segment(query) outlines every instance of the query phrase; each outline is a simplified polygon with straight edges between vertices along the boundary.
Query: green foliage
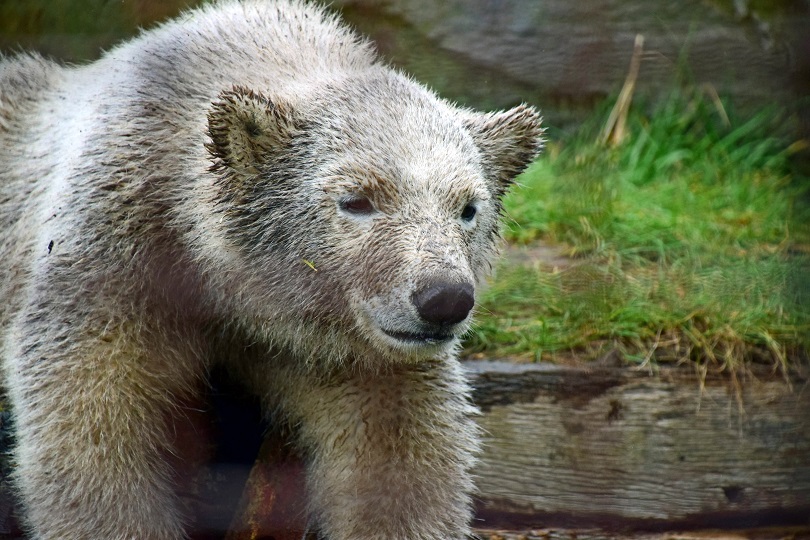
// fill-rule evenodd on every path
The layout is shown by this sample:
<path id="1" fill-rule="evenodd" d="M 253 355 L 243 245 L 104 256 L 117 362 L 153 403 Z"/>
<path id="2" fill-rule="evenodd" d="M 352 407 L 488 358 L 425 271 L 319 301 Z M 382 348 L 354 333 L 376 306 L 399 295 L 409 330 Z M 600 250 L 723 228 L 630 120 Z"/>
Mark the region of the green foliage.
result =
<path id="1" fill-rule="evenodd" d="M 59 59 L 78 62 L 97 58 L 103 50 L 137 33 L 138 27 L 147 26 L 174 15 L 183 9 L 199 4 L 201 0 L 167 0 L 160 2 L 132 2 L 101 0 L 11 0 L 0 3 L 0 50 L 7 53 L 25 49 L 31 49 Z"/>
<path id="2" fill-rule="evenodd" d="M 561 269 L 542 263 L 504 266 L 484 296 L 479 323 L 468 341 L 468 351 L 540 358 L 574 350 L 594 356 L 615 347 L 636 361 L 691 358 L 698 361 L 714 360 L 733 365 L 746 360 L 766 359 L 781 363 L 794 352 L 810 345 L 810 305 L 801 278 L 810 268 L 807 252 L 810 239 L 806 209 L 795 204 L 803 195 L 789 169 L 790 144 L 779 135 L 784 118 L 775 110 L 766 110 L 747 120 L 729 120 L 721 103 L 698 92 L 674 94 L 647 115 L 634 111 L 628 119 L 630 138 L 614 149 L 596 143 L 599 125 L 587 125 L 566 144 L 556 146 L 524 174 L 506 202 L 508 240 L 519 245 L 539 240 L 561 246 L 573 259 Z"/>

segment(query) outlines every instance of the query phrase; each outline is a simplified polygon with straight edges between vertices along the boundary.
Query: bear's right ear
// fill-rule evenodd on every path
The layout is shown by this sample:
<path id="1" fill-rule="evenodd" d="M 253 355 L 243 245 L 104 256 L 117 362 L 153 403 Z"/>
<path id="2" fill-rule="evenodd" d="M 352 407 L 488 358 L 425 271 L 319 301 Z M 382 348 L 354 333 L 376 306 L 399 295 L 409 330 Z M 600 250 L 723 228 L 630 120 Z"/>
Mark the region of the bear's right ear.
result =
<path id="1" fill-rule="evenodd" d="M 214 159 L 213 170 L 229 168 L 243 174 L 257 174 L 263 164 L 275 153 L 286 146 L 298 131 L 296 125 L 292 107 L 283 101 L 274 101 L 259 93 L 243 87 L 235 86 L 232 90 L 221 92 L 208 114 L 208 134 L 212 140 L 205 145 Z"/>
<path id="2" fill-rule="evenodd" d="M 524 104 L 505 111 L 483 114 L 470 111 L 463 111 L 465 123 L 481 152 L 487 166 L 491 170 L 495 180 L 495 194 L 502 196 L 515 177 L 519 174 L 538 156 L 544 145 L 544 131 L 539 113 L 535 108 Z"/>

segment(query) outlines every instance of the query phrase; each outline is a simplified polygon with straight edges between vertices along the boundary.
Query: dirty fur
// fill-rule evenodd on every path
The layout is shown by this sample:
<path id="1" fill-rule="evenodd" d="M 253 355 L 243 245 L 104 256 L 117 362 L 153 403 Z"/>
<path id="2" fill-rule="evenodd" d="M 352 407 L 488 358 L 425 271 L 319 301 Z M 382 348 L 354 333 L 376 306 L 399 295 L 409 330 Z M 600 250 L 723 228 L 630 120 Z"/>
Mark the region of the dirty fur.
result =
<path id="1" fill-rule="evenodd" d="M 429 286 L 481 285 L 496 253 L 502 196 L 511 181 L 540 152 L 542 131 L 537 111 L 527 106 L 485 114 L 457 108 L 377 59 L 372 47 L 320 8 L 298 1 L 217 2 L 145 33 L 86 66 L 66 67 L 27 53 L 0 60 L 0 353 L 17 427 L 16 478 L 32 537 L 44 539 L 181 539 L 187 534 L 187 508 L 176 492 L 173 431 L 204 387 L 211 367 L 221 363 L 264 401 L 269 418 L 295 426 L 295 439 L 306 457 L 312 525 L 330 540 L 460 539 L 469 532 L 473 484 L 469 473 L 479 445 L 468 388 L 456 359 L 459 337 L 469 328 L 471 315 L 463 308 L 460 320 L 430 326 L 414 304 L 415 293 Z"/>

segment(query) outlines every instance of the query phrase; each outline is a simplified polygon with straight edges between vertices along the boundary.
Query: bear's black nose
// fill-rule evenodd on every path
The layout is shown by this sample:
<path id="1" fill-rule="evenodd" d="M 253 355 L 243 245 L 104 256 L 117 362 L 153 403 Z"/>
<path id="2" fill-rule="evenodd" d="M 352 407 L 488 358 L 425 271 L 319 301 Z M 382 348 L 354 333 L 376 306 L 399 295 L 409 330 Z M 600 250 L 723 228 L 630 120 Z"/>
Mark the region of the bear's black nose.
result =
<path id="1" fill-rule="evenodd" d="M 465 319 L 474 305 L 474 287 L 468 283 L 431 282 L 413 294 L 412 301 L 422 319 L 428 322 L 439 325 L 449 325 L 457 323 Z"/>

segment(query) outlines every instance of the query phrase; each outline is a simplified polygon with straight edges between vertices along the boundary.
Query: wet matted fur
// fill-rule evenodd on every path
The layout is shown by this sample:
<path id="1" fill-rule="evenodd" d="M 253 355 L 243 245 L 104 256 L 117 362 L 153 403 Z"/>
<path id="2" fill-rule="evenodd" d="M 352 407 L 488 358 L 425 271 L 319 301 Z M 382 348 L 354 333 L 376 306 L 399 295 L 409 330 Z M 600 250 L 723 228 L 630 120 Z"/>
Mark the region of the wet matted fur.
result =
<path id="1" fill-rule="evenodd" d="M 188 13 L 108 52 L 97 63 L 68 68 L 34 55 L 20 55 L 0 61 L 0 352 L 17 424 L 16 479 L 35 538 L 176 539 L 185 537 L 185 508 L 175 490 L 174 428 L 203 387 L 213 365 L 223 365 L 263 401 L 269 418 L 290 424 L 306 461 L 312 524 L 329 540 L 461 539 L 469 530 L 473 465 L 479 442 L 468 388 L 456 359 L 459 337 L 469 328 L 474 294 L 490 269 L 499 238 L 500 199 L 511 181 L 540 152 L 542 130 L 537 112 L 529 106 L 488 114 L 457 108 L 377 59 L 372 47 L 320 8 L 300 1 L 222 1 Z"/>

